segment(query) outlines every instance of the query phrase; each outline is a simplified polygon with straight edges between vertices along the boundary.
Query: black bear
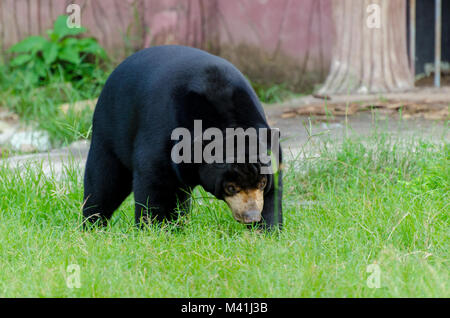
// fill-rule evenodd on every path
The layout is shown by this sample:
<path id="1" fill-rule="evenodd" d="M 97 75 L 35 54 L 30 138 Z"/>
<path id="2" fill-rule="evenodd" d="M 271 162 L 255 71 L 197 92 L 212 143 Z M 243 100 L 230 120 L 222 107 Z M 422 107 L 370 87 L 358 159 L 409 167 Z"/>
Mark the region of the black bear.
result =
<path id="1" fill-rule="evenodd" d="M 219 199 L 226 201 L 237 221 L 247 224 L 255 224 L 264 228 L 279 228 L 282 224 L 282 184 L 281 171 L 276 169 L 281 162 L 281 149 L 277 144 L 278 158 L 268 163 L 250 159 L 248 143 L 250 139 L 246 137 L 244 161 L 220 160 L 209 162 L 195 160 L 180 162 L 173 158 L 174 148 L 180 141 L 173 138 L 173 131 L 180 127 L 193 134 L 192 149 L 195 153 L 196 123 L 201 123 L 201 133 L 212 127 L 219 132 L 225 132 L 232 128 L 241 129 L 265 129 L 272 132 L 265 117 L 263 109 L 254 91 L 241 72 L 228 61 L 198 49 L 183 46 L 169 45 L 148 48 L 135 53 L 123 61 L 110 75 L 100 95 L 93 115 L 92 139 L 85 170 L 83 215 L 86 221 L 105 224 L 126 197 L 133 191 L 135 200 L 135 219 L 138 226 L 152 220 L 170 220 L 189 207 L 191 190 L 198 184 Z M 271 134 L 265 140 L 267 149 L 273 149 L 274 141 Z M 269 165 L 275 168 L 276 173 L 262 173 L 261 169 Z M 233 155 L 233 149 L 220 152 L 211 152 L 218 155 Z M 204 139 L 201 143 L 201 152 L 209 145 Z M 259 132 L 257 144 L 263 143 Z M 191 149 L 183 149 L 184 155 L 189 153 Z"/>

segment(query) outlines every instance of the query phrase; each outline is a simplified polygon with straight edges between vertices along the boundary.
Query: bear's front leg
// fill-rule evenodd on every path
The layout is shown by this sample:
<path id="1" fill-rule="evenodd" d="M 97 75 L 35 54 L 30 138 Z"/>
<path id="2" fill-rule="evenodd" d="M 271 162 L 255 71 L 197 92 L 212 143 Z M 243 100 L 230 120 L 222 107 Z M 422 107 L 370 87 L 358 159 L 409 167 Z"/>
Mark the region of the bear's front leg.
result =
<path id="1" fill-rule="evenodd" d="M 265 194 L 264 199 L 264 204 L 262 213 L 262 221 L 258 224 L 260 228 L 267 230 L 272 230 L 277 228 L 281 230 L 283 221 L 282 216 L 282 173 L 280 169 L 277 174 L 274 175 L 274 180 L 277 176 L 277 182 L 273 181 L 270 190 Z"/>
<path id="2" fill-rule="evenodd" d="M 142 227 L 147 223 L 152 221 L 161 222 L 165 220 L 171 221 L 178 216 L 178 208 L 184 210 L 189 208 L 190 192 L 176 187 L 168 187 L 164 184 L 176 184 L 176 181 L 167 180 L 156 180 L 146 175 L 138 175 L 136 174 L 133 181 L 133 188 L 135 200 L 135 222 L 138 227 Z"/>

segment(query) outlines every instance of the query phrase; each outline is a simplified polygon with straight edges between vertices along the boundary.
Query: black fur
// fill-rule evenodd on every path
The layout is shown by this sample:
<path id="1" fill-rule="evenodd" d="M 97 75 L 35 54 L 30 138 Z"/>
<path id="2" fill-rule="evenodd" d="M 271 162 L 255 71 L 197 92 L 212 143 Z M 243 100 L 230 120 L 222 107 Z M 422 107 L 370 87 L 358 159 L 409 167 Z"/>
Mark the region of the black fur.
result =
<path id="1" fill-rule="evenodd" d="M 171 132 L 179 126 L 193 131 L 194 119 L 202 119 L 203 130 L 209 127 L 216 127 L 223 130 L 228 127 L 257 128 L 269 128 L 262 108 L 252 88 L 242 74 L 230 63 L 223 59 L 200 50 L 181 46 L 160 46 L 142 50 L 129 57 L 115 69 L 108 79 L 100 96 L 94 113 L 92 141 L 86 165 L 83 215 L 91 222 L 99 220 L 103 225 L 129 194 L 133 191 L 136 203 L 136 223 L 140 224 L 142 218 L 173 219 L 178 202 L 182 202 L 187 210 L 190 190 L 198 184 L 221 199 L 223 183 L 226 178 L 238 177 L 239 182 L 250 187 L 258 178 L 255 168 L 246 164 L 175 164 L 170 156 L 175 141 L 171 141 Z M 280 171 L 276 195 L 272 176 L 265 192 L 261 226 L 274 226 L 282 224 L 281 202 L 282 188 Z"/>

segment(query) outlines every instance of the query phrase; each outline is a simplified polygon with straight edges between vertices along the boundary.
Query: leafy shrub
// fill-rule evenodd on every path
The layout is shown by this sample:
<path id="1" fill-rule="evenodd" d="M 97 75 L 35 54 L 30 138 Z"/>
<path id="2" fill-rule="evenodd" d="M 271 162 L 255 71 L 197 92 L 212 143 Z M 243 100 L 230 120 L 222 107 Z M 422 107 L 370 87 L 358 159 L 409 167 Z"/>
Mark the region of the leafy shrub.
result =
<path id="1" fill-rule="evenodd" d="M 68 16 L 62 15 L 56 19 L 53 29 L 47 31 L 48 38 L 43 36 L 31 36 L 26 38 L 9 49 L 10 52 L 19 54 L 9 63 L 13 70 L 25 71 L 27 79 L 31 84 L 40 85 L 48 83 L 50 77 L 55 74 L 63 77 L 65 81 L 78 82 L 95 77 L 95 73 L 98 72 L 98 63 L 108 58 L 104 50 L 94 38 L 80 38 L 79 35 L 87 31 L 85 28 L 69 28 L 66 23 Z"/>
<path id="2" fill-rule="evenodd" d="M 294 95 L 291 91 L 287 89 L 285 84 L 280 84 L 264 85 L 260 83 L 256 82 L 251 82 L 251 84 L 260 101 L 264 103 L 268 103 L 268 104 L 281 102 L 285 99 Z"/>

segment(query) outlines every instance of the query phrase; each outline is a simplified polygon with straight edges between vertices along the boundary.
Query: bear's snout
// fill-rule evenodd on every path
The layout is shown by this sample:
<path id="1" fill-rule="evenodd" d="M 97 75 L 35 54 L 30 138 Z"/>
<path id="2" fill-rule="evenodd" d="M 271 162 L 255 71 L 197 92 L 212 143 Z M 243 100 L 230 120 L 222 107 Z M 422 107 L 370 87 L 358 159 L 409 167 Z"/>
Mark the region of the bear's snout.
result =
<path id="1" fill-rule="evenodd" d="M 261 219 L 261 214 L 263 207 L 264 197 L 262 189 L 253 189 L 251 190 L 243 190 L 231 196 L 226 196 L 225 199 L 226 202 L 232 211 L 233 217 L 239 222 L 247 224 L 252 223 L 259 222 Z"/>
<path id="2" fill-rule="evenodd" d="M 244 212 L 242 216 L 242 221 L 240 222 L 247 224 L 258 222 L 261 220 L 261 211 L 255 210 L 249 210 L 251 211 Z"/>

